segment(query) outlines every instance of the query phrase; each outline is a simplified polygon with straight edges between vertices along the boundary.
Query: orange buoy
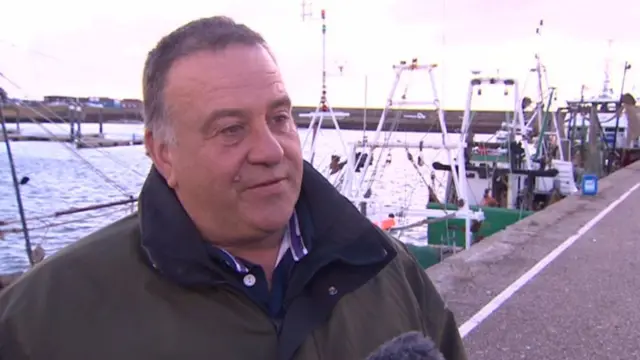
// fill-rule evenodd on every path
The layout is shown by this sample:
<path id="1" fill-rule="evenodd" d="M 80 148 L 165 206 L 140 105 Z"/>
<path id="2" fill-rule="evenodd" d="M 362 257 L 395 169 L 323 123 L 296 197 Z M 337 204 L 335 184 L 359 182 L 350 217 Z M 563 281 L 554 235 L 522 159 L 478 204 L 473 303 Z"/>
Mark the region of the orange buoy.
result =
<path id="1" fill-rule="evenodd" d="M 389 217 L 385 219 L 380 222 L 373 222 L 374 224 L 375 225 L 386 231 L 390 230 L 392 228 L 396 225 L 395 217 L 396 216 L 392 213 L 387 216 Z"/>

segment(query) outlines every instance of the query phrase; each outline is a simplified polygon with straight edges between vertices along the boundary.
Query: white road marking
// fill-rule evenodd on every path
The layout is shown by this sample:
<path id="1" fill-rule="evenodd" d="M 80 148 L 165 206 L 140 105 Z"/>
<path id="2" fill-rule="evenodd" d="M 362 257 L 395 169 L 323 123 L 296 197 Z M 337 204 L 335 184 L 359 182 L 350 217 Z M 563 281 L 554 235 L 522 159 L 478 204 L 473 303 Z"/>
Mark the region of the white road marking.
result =
<path id="1" fill-rule="evenodd" d="M 487 318 L 520 289 L 536 276 L 548 265 L 574 243 L 583 235 L 590 230 L 600 221 L 628 197 L 637 189 L 640 188 L 640 182 L 632 187 L 609 205 L 583 226 L 573 235 L 568 238 L 543 258 L 524 274 L 506 288 L 463 324 L 459 328 L 460 335 L 464 338 Z"/>

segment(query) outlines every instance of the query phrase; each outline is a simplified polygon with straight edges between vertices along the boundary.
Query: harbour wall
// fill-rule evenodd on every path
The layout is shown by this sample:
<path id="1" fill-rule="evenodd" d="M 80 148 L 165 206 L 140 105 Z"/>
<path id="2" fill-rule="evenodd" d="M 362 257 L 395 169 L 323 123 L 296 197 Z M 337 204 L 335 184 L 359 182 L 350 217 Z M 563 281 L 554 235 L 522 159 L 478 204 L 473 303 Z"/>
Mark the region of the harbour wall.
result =
<path id="1" fill-rule="evenodd" d="M 81 112 L 71 112 L 67 106 L 53 106 L 35 105 L 31 107 L 8 105 L 3 109 L 7 122 L 68 122 L 77 118 L 81 118 L 83 123 L 138 123 L 143 121 L 142 112 L 138 109 L 108 108 L 84 107 Z M 436 110 L 425 109 L 409 109 L 403 111 L 403 117 L 398 120 L 397 127 L 392 128 L 394 115 L 392 112 L 388 117 L 383 130 L 392 130 L 402 132 L 441 132 Z M 371 131 L 376 129 L 383 110 L 379 108 L 346 108 L 335 108 L 334 112 L 347 112 L 350 116 L 338 120 L 340 128 L 346 130 L 361 130 L 365 128 Z M 504 111 L 475 111 L 472 130 L 476 133 L 495 133 L 506 119 L 508 113 Z M 464 110 L 444 110 L 447 132 L 460 132 Z M 299 128 L 308 127 L 312 118 L 301 116 L 315 111 L 315 107 L 294 106 L 293 115 Z M 323 118 L 322 128 L 334 128 L 331 118 Z"/>

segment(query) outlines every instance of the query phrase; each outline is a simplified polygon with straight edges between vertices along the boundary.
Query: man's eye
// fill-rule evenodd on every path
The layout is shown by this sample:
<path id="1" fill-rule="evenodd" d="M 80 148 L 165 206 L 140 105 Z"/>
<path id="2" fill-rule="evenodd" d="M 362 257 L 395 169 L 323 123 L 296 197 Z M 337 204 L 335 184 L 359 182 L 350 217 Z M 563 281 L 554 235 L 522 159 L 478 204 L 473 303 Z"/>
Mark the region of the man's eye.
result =
<path id="1" fill-rule="evenodd" d="M 290 119 L 289 115 L 285 114 L 281 115 L 279 115 L 274 117 L 274 120 L 277 122 L 284 122 L 289 120 Z"/>
<path id="2" fill-rule="evenodd" d="M 291 122 L 291 118 L 289 114 L 281 114 L 273 117 L 271 121 L 272 126 L 283 127 L 288 127 Z"/>
<path id="3" fill-rule="evenodd" d="M 239 125 L 233 125 L 235 126 L 230 126 L 223 129 L 219 132 L 225 135 L 235 135 L 240 133 L 243 129 L 243 127 Z"/>

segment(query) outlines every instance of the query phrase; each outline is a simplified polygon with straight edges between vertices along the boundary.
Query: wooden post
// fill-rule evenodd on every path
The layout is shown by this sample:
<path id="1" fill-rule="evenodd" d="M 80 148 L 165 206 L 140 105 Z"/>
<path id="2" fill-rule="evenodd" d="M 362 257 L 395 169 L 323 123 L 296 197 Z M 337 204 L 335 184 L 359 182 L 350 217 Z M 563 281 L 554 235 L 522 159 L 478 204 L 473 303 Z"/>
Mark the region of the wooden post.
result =
<path id="1" fill-rule="evenodd" d="M 77 138 L 79 141 L 82 137 L 82 134 L 81 125 L 84 120 L 85 115 L 84 108 L 78 104 L 76 104 L 75 109 L 76 113 L 77 129 Z"/>
<path id="2" fill-rule="evenodd" d="M 16 105 L 15 107 L 16 111 L 16 117 L 15 121 L 16 125 L 16 134 L 18 134 L 18 136 L 21 132 L 20 125 L 21 116 L 20 111 L 20 106 Z"/>
<path id="3" fill-rule="evenodd" d="M 103 137 L 103 120 L 104 122 L 103 115 L 103 108 L 99 108 L 98 115 L 99 129 L 99 133 L 100 137 Z"/>
<path id="4" fill-rule="evenodd" d="M 75 133 L 75 129 L 74 116 L 75 112 L 73 110 L 71 105 L 70 104 L 67 108 L 67 118 L 69 119 L 70 129 L 70 141 L 73 141 L 74 139 Z"/>

